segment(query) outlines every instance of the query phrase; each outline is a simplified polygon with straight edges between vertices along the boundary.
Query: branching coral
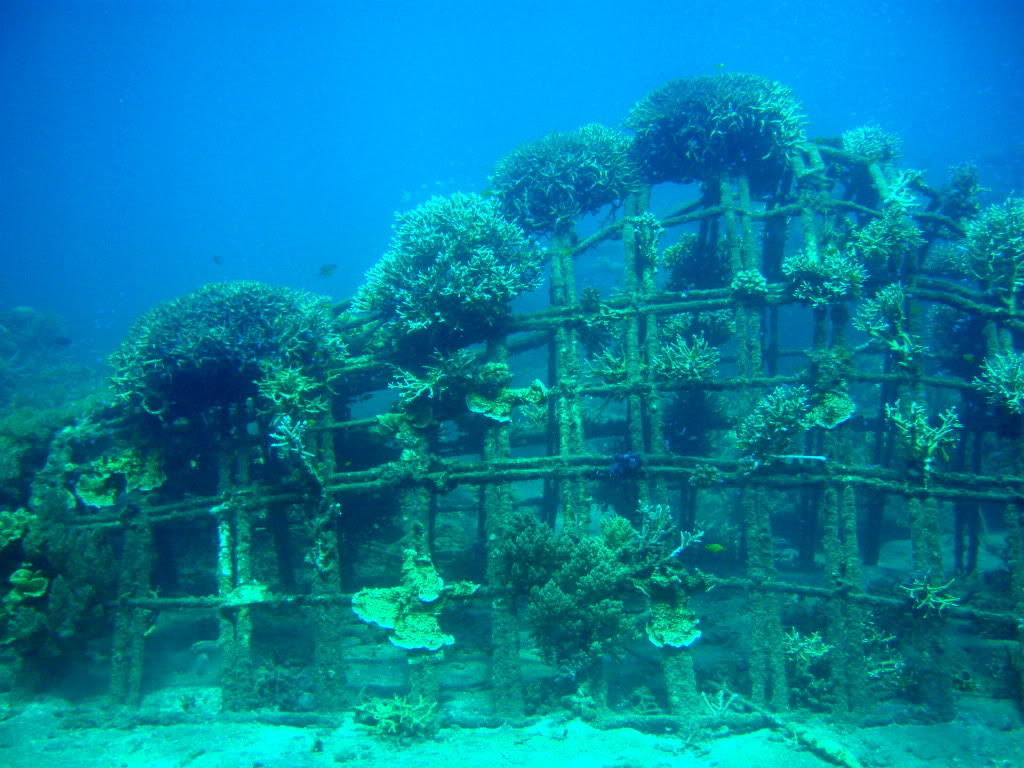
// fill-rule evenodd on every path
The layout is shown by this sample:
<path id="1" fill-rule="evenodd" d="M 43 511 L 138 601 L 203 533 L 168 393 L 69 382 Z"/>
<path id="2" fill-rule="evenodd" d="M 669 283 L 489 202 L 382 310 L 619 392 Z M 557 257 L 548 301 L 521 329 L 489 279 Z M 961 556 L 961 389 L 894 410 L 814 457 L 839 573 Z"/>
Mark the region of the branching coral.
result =
<path id="1" fill-rule="evenodd" d="M 783 273 L 793 281 L 793 295 L 815 307 L 825 307 L 849 297 L 857 292 L 867 277 L 867 272 L 855 255 L 830 244 L 820 252 L 806 249 L 786 258 L 782 266 Z"/>
<path id="2" fill-rule="evenodd" d="M 549 233 L 585 214 L 594 213 L 604 206 L 622 201 L 636 183 L 636 172 L 630 157 L 630 140 L 616 130 L 597 124 L 589 124 L 569 133 L 553 133 L 537 141 L 518 147 L 499 161 L 492 175 L 491 184 L 505 214 L 531 233 Z"/>
<path id="3" fill-rule="evenodd" d="M 874 296 L 864 301 L 859 305 L 852 322 L 855 328 L 865 333 L 881 346 L 893 354 L 898 364 L 906 366 L 922 355 L 924 349 L 909 332 L 905 310 L 905 294 L 900 284 L 893 284 L 883 288 Z"/>
<path id="4" fill-rule="evenodd" d="M 673 381 L 698 382 L 713 378 L 716 374 L 720 355 L 718 349 L 709 345 L 701 334 L 690 338 L 677 338 L 663 346 L 653 362 L 654 375 L 662 380 Z"/>
<path id="5" fill-rule="evenodd" d="M 615 551 L 600 537 L 586 535 L 574 536 L 564 535 L 558 539 L 557 566 L 548 580 L 530 593 L 529 618 L 538 647 L 548 661 L 566 670 L 586 671 L 605 652 L 611 650 L 632 629 L 621 598 L 628 583 L 629 569 L 615 557 Z"/>
<path id="6" fill-rule="evenodd" d="M 242 402 L 260 392 L 258 383 L 284 369 L 293 369 L 317 383 L 320 391 L 328 384 L 333 369 L 346 351 L 336 327 L 329 300 L 300 291 L 253 282 L 207 284 L 195 292 L 152 309 L 138 320 L 111 359 L 114 370 L 111 381 L 115 394 L 122 400 L 158 415 L 173 417 L 201 412 L 213 405 Z"/>
<path id="7" fill-rule="evenodd" d="M 416 699 L 403 696 L 396 696 L 389 699 L 375 698 L 357 705 L 354 712 L 356 721 L 370 726 L 376 736 L 384 740 L 400 742 L 429 739 L 435 735 L 440 725 L 440 719 L 436 703 L 421 697 Z"/>
<path id="8" fill-rule="evenodd" d="M 955 445 L 959 438 L 957 430 L 961 427 L 955 408 L 949 408 L 940 414 L 938 424 L 931 425 L 926 406 L 913 400 L 905 405 L 899 399 L 895 403 L 887 403 L 885 409 L 887 417 L 896 429 L 906 449 L 909 461 L 917 466 L 927 475 L 934 467 L 936 460 L 947 457 L 949 449 Z"/>
<path id="9" fill-rule="evenodd" d="M 898 273 L 914 253 L 924 242 L 921 232 L 904 210 L 897 206 L 891 206 L 886 208 L 881 217 L 873 220 L 864 226 L 854 231 L 851 241 L 851 245 L 855 254 L 873 273 L 883 272 Z"/>
<path id="10" fill-rule="evenodd" d="M 744 460 L 753 464 L 754 468 L 767 465 L 788 453 L 796 436 L 808 426 L 809 414 L 811 410 L 808 390 L 805 386 L 788 387 L 784 386 L 777 388 L 758 402 L 750 413 L 738 426 L 736 430 L 738 448 Z"/>
<path id="11" fill-rule="evenodd" d="M 539 284 L 543 258 L 520 226 L 502 216 L 497 201 L 470 194 L 456 193 L 447 197 L 435 197 L 409 212 L 397 216 L 395 231 L 388 252 L 372 267 L 356 297 L 356 307 L 364 311 L 378 311 L 386 323 L 389 341 L 400 341 L 414 335 L 424 341 L 427 348 L 443 352 L 484 338 L 508 313 L 510 300 Z"/>
<path id="12" fill-rule="evenodd" d="M 1014 306 L 1018 295 L 1024 288 L 1024 198 L 1008 198 L 1004 203 L 987 207 L 977 219 L 968 223 L 965 245 L 969 272 L 1000 298 L 1007 306 Z"/>
<path id="13" fill-rule="evenodd" d="M 902 139 L 897 135 L 883 130 L 878 124 L 870 123 L 844 132 L 841 137 L 843 149 L 848 152 L 859 155 L 880 163 L 890 163 L 898 159 L 902 153 Z"/>
<path id="14" fill-rule="evenodd" d="M 1019 415 L 1024 414 L 1024 353 L 1010 352 L 989 357 L 983 361 L 981 374 L 973 380 L 973 386 L 986 394 L 990 402 L 1004 407 L 1012 413 Z"/>
<path id="15" fill-rule="evenodd" d="M 788 158 L 804 140 L 803 120 L 792 92 L 782 84 L 751 74 L 730 73 L 670 81 L 645 97 L 633 108 L 625 124 L 635 132 L 634 153 L 645 179 L 652 183 L 668 181 L 685 182 L 704 180 L 721 175 L 775 176 L 783 168 Z"/>

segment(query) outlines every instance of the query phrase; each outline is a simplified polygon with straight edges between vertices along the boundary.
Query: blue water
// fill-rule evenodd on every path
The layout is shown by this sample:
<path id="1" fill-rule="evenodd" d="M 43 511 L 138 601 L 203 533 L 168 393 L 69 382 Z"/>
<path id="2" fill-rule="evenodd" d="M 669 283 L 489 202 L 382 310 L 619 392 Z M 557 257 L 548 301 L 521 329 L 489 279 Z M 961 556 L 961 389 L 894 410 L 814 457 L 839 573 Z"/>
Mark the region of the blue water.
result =
<path id="1" fill-rule="evenodd" d="M 0 11 L 0 306 L 29 305 L 64 315 L 78 353 L 94 359 L 110 350 L 140 311 L 213 280 L 259 279 L 347 298 L 386 246 L 393 214 L 440 192 L 482 190 L 495 161 L 518 144 L 595 120 L 616 126 L 639 97 L 671 78 L 727 71 L 754 72 L 790 85 L 805 107 L 811 136 L 833 135 L 871 120 L 904 137 L 906 167 L 925 169 L 937 184 L 954 161 L 977 160 L 995 200 L 1024 189 L 1024 56 L 1019 45 L 1024 3 L 987 0 L 688 2 L 234 2 L 143 0 L 3 0 Z M 317 277 L 320 265 L 340 264 L 333 277 Z"/>

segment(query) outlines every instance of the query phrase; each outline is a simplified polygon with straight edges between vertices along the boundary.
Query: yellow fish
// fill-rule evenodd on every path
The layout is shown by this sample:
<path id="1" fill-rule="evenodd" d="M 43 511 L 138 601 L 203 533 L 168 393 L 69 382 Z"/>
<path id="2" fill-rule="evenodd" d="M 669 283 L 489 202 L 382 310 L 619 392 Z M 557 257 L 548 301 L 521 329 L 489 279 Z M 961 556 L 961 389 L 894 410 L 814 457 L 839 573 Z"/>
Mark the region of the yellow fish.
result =
<path id="1" fill-rule="evenodd" d="M 720 544 L 716 543 L 708 544 L 704 547 L 706 551 L 713 553 L 720 553 L 725 551 L 726 547 Z"/>

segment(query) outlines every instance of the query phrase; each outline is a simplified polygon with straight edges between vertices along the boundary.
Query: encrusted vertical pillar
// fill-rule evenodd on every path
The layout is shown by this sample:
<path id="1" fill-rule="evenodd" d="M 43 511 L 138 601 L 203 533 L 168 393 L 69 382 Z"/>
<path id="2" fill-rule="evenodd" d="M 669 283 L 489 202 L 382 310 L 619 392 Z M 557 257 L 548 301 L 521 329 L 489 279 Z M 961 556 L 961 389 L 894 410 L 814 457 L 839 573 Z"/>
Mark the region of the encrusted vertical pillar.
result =
<path id="1" fill-rule="evenodd" d="M 701 711 L 701 702 L 697 687 L 692 654 L 689 648 L 666 645 L 662 649 L 662 658 L 668 702 L 669 713 L 684 721 L 698 716 Z"/>
<path id="2" fill-rule="evenodd" d="M 119 605 L 114 624 L 110 687 L 111 695 L 115 702 L 137 707 L 141 698 L 141 685 L 143 672 L 145 636 L 151 616 L 151 611 L 130 605 Z M 144 511 L 132 506 L 125 520 L 124 539 L 119 578 L 118 595 L 121 600 L 130 600 L 147 596 L 153 557 L 153 539 L 151 527 Z"/>
<path id="3" fill-rule="evenodd" d="M 251 647 L 252 625 L 251 610 L 248 606 L 237 604 L 239 587 L 248 584 L 251 579 L 251 567 L 249 559 L 251 544 L 251 529 L 248 518 L 248 511 L 234 500 L 229 500 L 216 507 L 218 543 L 218 594 L 224 602 L 220 608 L 219 641 L 224 657 L 224 669 L 221 683 L 224 708 L 228 710 L 247 710 L 256 706 Z"/>
<path id="4" fill-rule="evenodd" d="M 340 569 L 339 526 L 342 514 L 341 505 L 325 499 L 320 500 L 311 524 L 312 534 L 311 548 L 306 558 L 313 568 L 312 594 L 321 600 L 313 605 L 311 612 L 314 640 L 313 684 L 318 710 L 329 711 L 342 711 L 350 702 L 345 688 L 346 678 L 343 649 L 343 629 L 351 614 L 342 601 Z"/>
<path id="5" fill-rule="evenodd" d="M 576 330 L 560 324 L 554 333 L 549 365 L 552 394 L 549 407 L 556 427 L 557 445 L 552 446 L 560 457 L 569 457 L 583 452 L 583 422 L 578 393 L 580 366 Z M 551 303 L 553 307 L 568 307 L 576 302 L 574 267 L 572 252 L 576 234 L 571 230 L 561 229 L 555 233 L 551 247 Z M 589 509 L 582 480 L 576 476 L 558 480 L 558 509 L 566 523 L 577 523 L 585 525 Z"/>
<path id="6" fill-rule="evenodd" d="M 750 596 L 751 644 L 750 672 L 751 696 L 756 704 L 768 704 L 777 711 L 788 708 L 788 688 L 783 647 L 783 635 L 778 597 L 756 589 Z M 755 245 L 750 214 L 749 182 L 744 176 L 736 179 L 736 191 L 734 195 L 732 182 L 726 179 L 721 181 L 719 187 L 731 273 L 735 279 L 739 272 L 760 274 L 760 256 Z M 760 487 L 745 490 L 739 501 L 744 527 L 748 576 L 755 582 L 771 581 L 775 573 L 770 516 L 770 507 Z M 737 308 L 737 361 L 739 376 L 750 378 L 760 375 L 762 367 L 762 308 L 748 302 Z"/>
<path id="7" fill-rule="evenodd" d="M 516 721 L 524 716 L 524 697 L 519 652 L 519 631 L 515 599 L 502 584 L 498 583 L 496 558 L 491 543 L 495 541 L 512 512 L 512 490 L 507 482 L 486 483 L 481 490 L 484 540 L 487 544 L 487 581 L 491 589 L 491 666 L 490 670 L 494 711 L 498 717 Z M 509 424 L 492 420 L 485 429 L 482 456 L 485 463 L 506 459 L 511 456 Z M 504 364 L 508 356 L 504 338 L 491 340 L 488 345 L 488 362 Z"/>
<path id="8" fill-rule="evenodd" d="M 630 451 L 643 454 L 664 452 L 664 428 L 659 395 L 651 390 L 653 363 L 658 351 L 657 325 L 655 316 L 642 309 L 655 290 L 654 271 L 661 225 L 648 211 L 650 189 L 646 186 L 629 197 L 626 204 L 626 221 L 623 232 L 624 254 L 623 286 L 636 311 L 627 318 L 624 329 L 623 351 L 627 380 L 631 390 L 627 396 L 627 431 Z M 638 488 L 640 501 L 650 503 L 665 503 L 666 494 L 659 481 L 652 477 Z"/>
<path id="9" fill-rule="evenodd" d="M 866 705 L 866 676 L 864 668 L 864 608 L 846 597 L 847 590 L 860 588 L 860 561 L 857 548 L 856 525 L 856 506 L 853 487 L 838 484 L 827 486 L 823 498 L 823 540 L 827 583 L 839 594 L 825 604 L 827 620 L 827 636 L 833 648 L 829 656 L 833 693 L 833 712 L 840 717 L 852 716 Z"/>

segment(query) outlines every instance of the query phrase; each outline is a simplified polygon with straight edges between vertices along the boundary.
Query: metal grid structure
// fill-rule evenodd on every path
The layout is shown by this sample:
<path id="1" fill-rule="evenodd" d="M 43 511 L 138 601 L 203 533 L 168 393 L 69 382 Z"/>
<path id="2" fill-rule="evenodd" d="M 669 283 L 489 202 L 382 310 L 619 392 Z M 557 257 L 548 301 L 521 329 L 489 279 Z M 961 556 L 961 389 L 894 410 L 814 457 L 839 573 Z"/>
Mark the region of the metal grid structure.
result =
<path id="1" fill-rule="evenodd" d="M 954 712 L 956 679 L 947 651 L 951 624 L 966 633 L 993 632 L 1015 648 L 1024 589 L 1024 475 L 1017 438 L 988 416 L 970 419 L 947 463 L 936 461 L 905 438 L 886 409 L 901 399 L 923 405 L 926 427 L 949 405 L 978 409 L 979 395 L 969 379 L 940 372 L 928 356 L 865 341 L 851 329 L 855 297 L 812 303 L 798 297 L 797 280 L 783 268 L 788 253 L 822 253 L 831 233 L 882 219 L 893 194 L 910 193 L 926 202 L 906 212 L 922 239 L 865 297 L 895 282 L 902 288 L 901 332 L 926 341 L 928 312 L 946 306 L 982 329 L 993 353 L 1024 328 L 1024 315 L 994 293 L 937 274 L 931 256 L 964 236 L 964 219 L 942 211 L 947 194 L 913 178 L 901 191 L 878 163 L 823 141 L 803 144 L 775 192 L 754 197 L 744 175 L 704 182 L 697 200 L 659 219 L 650 212 L 650 190 L 631 195 L 622 217 L 582 238 L 563 226 L 550 243 L 549 309 L 511 316 L 498 333 L 473 349 L 477 362 L 531 368 L 546 361 L 545 402 L 533 419 L 495 420 L 477 414 L 479 429 L 455 433 L 444 423 L 351 415 L 389 402 L 381 395 L 393 373 L 386 360 L 355 350 L 339 370 L 346 383 L 323 420 L 311 429 L 320 482 L 272 487 L 257 480 L 267 441 L 245 430 L 254 417 L 242 407 L 217 415 L 225 437 L 216 447 L 217 494 L 153 506 L 139 493 L 116 517 L 88 516 L 75 522 L 118 540 L 120 589 L 111 668 L 111 691 L 119 702 L 139 703 L 153 616 L 200 610 L 216 616 L 225 709 L 245 710 L 263 705 L 254 683 L 254 621 L 264 611 L 282 611 L 311 641 L 317 711 L 335 711 L 352 705 L 344 627 L 355 622 L 345 586 L 358 581 L 360 546 L 346 538 L 350 519 L 384 509 L 406 540 L 418 536 L 428 550 L 437 515 L 455 490 L 476 496 L 476 508 L 461 511 L 478 533 L 469 556 L 485 585 L 472 600 L 474 619 L 488 625 L 487 653 L 495 717 L 513 719 L 524 715 L 521 610 L 486 577 L 495 573 L 487 549 L 515 507 L 530 508 L 552 525 L 590 526 L 594 485 L 609 482 L 629 504 L 670 505 L 679 531 L 696 528 L 711 508 L 735 521 L 742 559 L 740 572 L 708 575 L 718 589 L 702 598 L 704 606 L 740 595 L 750 620 L 751 637 L 729 651 L 744 658 L 748 678 L 732 684 L 756 709 L 784 712 L 790 707 L 784 619 L 785 601 L 795 596 L 818 604 L 828 646 L 829 707 L 837 714 L 856 714 L 868 705 L 864 650 L 870 609 L 908 611 L 908 630 L 901 642 L 921 700 L 942 719 Z M 775 388 L 804 386 L 812 403 L 839 392 L 855 403 L 855 415 L 799 430 L 792 454 L 743 457 L 734 444 L 739 423 Z M 674 318 L 728 312 L 733 329 L 716 374 L 688 379 L 657 374 L 664 343 L 657 329 Z M 948 588 L 948 562 L 965 575 L 976 565 L 981 523 L 999 508 L 1006 523 L 1009 578 L 1005 592 L 993 592 L 978 606 L 958 603 Z M 169 529 L 196 542 L 216 571 L 215 592 L 162 598 L 150 582 L 158 540 Z M 656 273 L 663 261 L 659 242 L 688 231 L 693 252 L 713 253 L 724 267 L 720 286 L 667 289 Z M 914 568 L 900 590 L 869 590 L 861 566 L 878 560 L 883 528 L 895 516 L 909 526 Z M 699 646 L 661 649 L 672 716 L 703 715 L 692 668 Z M 690 443 L 705 447 L 691 456 L 674 446 L 670 410 L 684 398 L 699 411 L 716 395 L 727 399 L 727 424 L 710 424 Z M 608 300 L 578 288 L 598 247 L 605 252 L 621 246 L 621 289 Z M 780 578 L 773 525 L 780 514 L 799 521 L 799 582 Z M 596 329 L 613 334 L 618 363 L 616 376 L 589 376 L 585 340 Z M 437 697 L 437 652 L 409 651 L 410 685 L 420 695 Z M 638 457 L 632 472 L 606 478 L 612 452 Z M 954 552 L 943 552 L 940 519 L 955 519 Z M 338 307 L 353 338 L 373 319 L 351 316 Z M 273 591 L 255 565 L 276 563 Z M 387 459 L 365 467 L 368 446 Z"/>

